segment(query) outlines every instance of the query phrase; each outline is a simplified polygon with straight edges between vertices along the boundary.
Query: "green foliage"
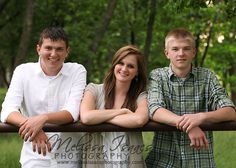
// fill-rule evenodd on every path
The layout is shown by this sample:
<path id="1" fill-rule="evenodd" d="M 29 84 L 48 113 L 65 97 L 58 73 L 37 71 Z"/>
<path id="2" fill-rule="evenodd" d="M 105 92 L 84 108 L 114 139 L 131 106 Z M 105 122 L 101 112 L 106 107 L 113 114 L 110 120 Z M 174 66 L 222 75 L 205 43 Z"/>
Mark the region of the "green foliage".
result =
<path id="1" fill-rule="evenodd" d="M 88 81 L 101 82 L 107 70 L 110 66 L 111 60 L 116 50 L 127 44 L 133 43 L 143 50 L 145 45 L 147 30 L 147 26 L 150 10 L 151 0 L 129 0 L 131 1 L 121 0 L 117 1 L 110 24 L 109 24 L 96 52 L 92 52 L 92 47 L 95 41 L 96 32 L 102 25 L 109 1 L 105 0 L 96 1 L 92 0 L 83 1 L 79 0 L 73 0 L 69 1 L 65 0 L 50 0 L 44 1 L 36 0 L 34 7 L 34 16 L 32 40 L 29 53 L 25 62 L 30 61 L 37 61 L 38 57 L 36 56 L 35 47 L 37 43 L 39 34 L 42 29 L 50 25 L 60 25 L 64 27 L 70 38 L 71 53 L 67 61 L 79 62 L 87 68 L 89 72 Z M 200 37 L 198 52 L 196 63 L 200 63 L 203 57 L 203 54 L 206 48 L 207 39 L 211 26 L 213 26 L 212 36 L 205 60 L 203 65 L 211 68 L 223 78 L 222 74 L 219 67 L 224 67 L 227 72 L 229 66 L 228 62 L 232 60 L 229 56 L 235 56 L 235 28 L 236 20 L 235 13 L 236 5 L 235 1 L 203 0 L 191 0 L 187 1 L 183 0 L 178 1 L 170 0 L 158 0 L 157 2 L 155 22 L 153 27 L 152 40 L 150 51 L 148 58 L 148 72 L 157 67 L 164 66 L 168 66 L 169 62 L 165 57 L 163 53 L 164 45 L 164 38 L 167 32 L 172 29 L 178 27 L 184 27 L 192 31 L 194 35 Z M 5 68 L 11 65 L 18 48 L 18 44 L 22 29 L 23 12 L 27 1 L 19 4 L 18 1 L 10 1 L 1 14 L 1 18 L 0 25 L 4 25 L 0 30 L 0 35 L 1 39 L 0 46 L 1 51 L 0 55 Z M 21 14 L 14 17 L 14 22 L 11 21 L 7 22 L 7 19 L 17 13 Z M 223 43 L 219 43 L 218 39 L 220 35 L 224 36 Z M 218 62 L 223 56 L 225 61 L 218 65 Z"/>
<path id="2" fill-rule="evenodd" d="M 4 88 L 0 88 L 0 106 L 1 104 L 2 106 L 2 103 L 4 100 L 6 92 L 6 89 Z M 1 109 L 1 105 L 0 107 L 0 111 Z"/>

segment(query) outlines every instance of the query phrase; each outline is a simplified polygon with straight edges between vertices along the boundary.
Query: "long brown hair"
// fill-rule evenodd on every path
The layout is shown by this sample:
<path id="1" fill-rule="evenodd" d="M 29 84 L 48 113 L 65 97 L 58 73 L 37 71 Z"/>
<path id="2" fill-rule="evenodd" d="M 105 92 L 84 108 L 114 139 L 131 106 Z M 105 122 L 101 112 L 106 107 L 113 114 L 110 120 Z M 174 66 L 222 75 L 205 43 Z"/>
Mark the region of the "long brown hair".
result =
<path id="1" fill-rule="evenodd" d="M 132 45 L 128 45 L 121 48 L 117 51 L 113 57 L 112 64 L 104 80 L 105 103 L 105 109 L 112 109 L 114 105 L 115 93 L 115 89 L 116 79 L 114 73 L 114 69 L 117 64 L 123 59 L 127 56 L 131 54 L 135 56 L 136 56 L 138 67 L 138 74 L 132 81 L 124 102 L 122 106 L 122 108 L 127 108 L 134 112 L 136 110 L 137 106 L 136 101 L 140 93 L 146 90 L 147 79 L 146 72 L 145 60 L 143 55 L 137 47 Z"/>

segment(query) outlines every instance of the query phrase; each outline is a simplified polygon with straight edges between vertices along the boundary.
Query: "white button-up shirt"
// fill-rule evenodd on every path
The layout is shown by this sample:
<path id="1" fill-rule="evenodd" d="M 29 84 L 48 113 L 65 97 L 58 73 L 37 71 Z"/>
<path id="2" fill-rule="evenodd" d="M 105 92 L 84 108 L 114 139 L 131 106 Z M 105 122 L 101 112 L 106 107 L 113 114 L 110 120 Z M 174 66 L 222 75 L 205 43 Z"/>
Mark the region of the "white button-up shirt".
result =
<path id="1" fill-rule="evenodd" d="M 41 68 L 39 63 L 27 63 L 19 66 L 15 69 L 11 82 L 4 101 L 2 105 L 1 120 L 4 123 L 9 114 L 14 111 L 19 111 L 25 116 L 34 116 L 50 112 L 57 112 L 63 110 L 67 110 L 72 116 L 75 122 L 77 121 L 79 116 L 79 110 L 80 104 L 86 84 L 86 70 L 82 65 L 75 63 L 64 63 L 62 68 L 57 76 L 51 77 L 45 75 Z M 80 158 L 79 151 L 74 148 L 77 144 L 80 138 L 80 133 L 47 133 L 52 146 L 52 151 L 45 156 L 39 155 L 38 152 L 33 152 L 31 142 L 24 142 L 21 154 L 20 161 L 23 167 L 38 167 L 35 165 L 50 167 L 78 167 Z"/>

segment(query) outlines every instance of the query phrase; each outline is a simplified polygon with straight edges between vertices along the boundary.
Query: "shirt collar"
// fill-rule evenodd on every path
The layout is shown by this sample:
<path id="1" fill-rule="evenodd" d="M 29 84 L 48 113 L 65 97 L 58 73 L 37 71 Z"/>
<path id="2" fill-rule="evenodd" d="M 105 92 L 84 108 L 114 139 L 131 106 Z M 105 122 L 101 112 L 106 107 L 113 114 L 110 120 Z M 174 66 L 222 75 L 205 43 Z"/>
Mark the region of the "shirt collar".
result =
<path id="1" fill-rule="evenodd" d="M 61 69 L 56 76 L 63 75 L 67 76 L 70 75 L 68 69 L 65 65 L 65 63 L 63 63 L 63 65 Z M 36 74 L 41 74 L 45 75 L 45 74 L 42 69 L 40 65 L 40 59 L 37 63 L 36 70 L 35 69 Z"/>
<path id="2" fill-rule="evenodd" d="M 192 63 L 192 67 L 190 72 L 187 76 L 187 78 L 190 76 L 195 76 L 197 72 L 195 67 Z M 171 65 L 170 63 L 168 70 L 168 76 L 170 80 L 172 76 L 176 76 L 172 70 Z"/>

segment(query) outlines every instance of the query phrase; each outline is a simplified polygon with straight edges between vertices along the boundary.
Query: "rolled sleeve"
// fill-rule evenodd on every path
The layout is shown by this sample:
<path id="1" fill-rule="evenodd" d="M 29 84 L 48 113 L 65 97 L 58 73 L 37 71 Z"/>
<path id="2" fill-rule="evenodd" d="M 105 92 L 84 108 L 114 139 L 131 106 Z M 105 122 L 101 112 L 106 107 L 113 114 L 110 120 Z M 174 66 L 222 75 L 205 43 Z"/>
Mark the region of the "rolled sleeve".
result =
<path id="1" fill-rule="evenodd" d="M 150 73 L 149 79 L 148 96 L 148 101 L 149 117 L 152 119 L 157 109 L 163 107 L 165 108 L 165 102 L 163 100 L 163 95 L 161 87 L 162 87 L 162 83 L 160 75 L 154 70 Z"/>
<path id="2" fill-rule="evenodd" d="M 13 74 L 11 81 L 11 83 L 5 97 L 3 104 L 2 103 L 1 120 L 2 122 L 6 122 L 6 120 L 10 113 L 14 112 L 15 111 L 19 111 L 20 108 L 23 100 L 23 93 L 22 80 L 24 80 L 23 77 L 24 72 L 22 67 L 21 65 L 17 67 L 16 68 Z"/>
<path id="3" fill-rule="evenodd" d="M 216 76 L 211 72 L 212 73 L 209 73 L 211 81 L 209 86 L 210 92 L 211 93 L 210 96 L 209 100 L 208 105 L 211 110 L 215 110 L 224 107 L 233 107 L 235 110 L 235 106 L 231 99 L 229 97 L 225 89 L 225 88 L 222 87 L 218 80 Z"/>
<path id="4" fill-rule="evenodd" d="M 74 122 L 78 120 L 79 118 L 79 112 L 81 101 L 83 97 L 84 91 L 86 84 L 86 79 L 87 73 L 84 67 L 82 66 L 81 66 L 76 70 L 76 74 L 73 76 L 73 80 L 71 89 L 67 100 L 64 106 L 59 110 L 65 110 L 69 112 L 72 116 L 74 120 Z"/>
<path id="5" fill-rule="evenodd" d="M 3 108 L 1 112 L 1 122 L 4 122 L 5 123 L 8 116 L 13 112 L 18 111 L 18 109 L 17 108 L 13 108 L 9 107 L 10 108 L 6 109 Z"/>

